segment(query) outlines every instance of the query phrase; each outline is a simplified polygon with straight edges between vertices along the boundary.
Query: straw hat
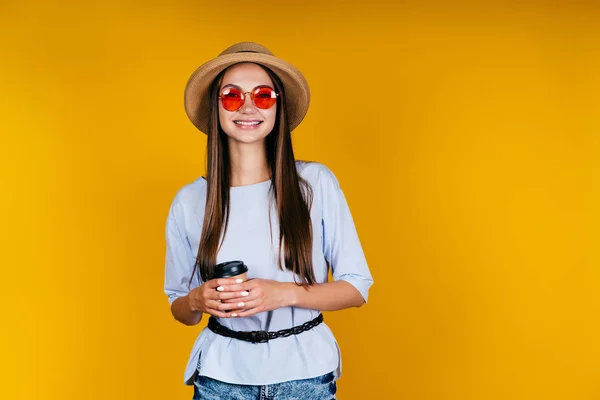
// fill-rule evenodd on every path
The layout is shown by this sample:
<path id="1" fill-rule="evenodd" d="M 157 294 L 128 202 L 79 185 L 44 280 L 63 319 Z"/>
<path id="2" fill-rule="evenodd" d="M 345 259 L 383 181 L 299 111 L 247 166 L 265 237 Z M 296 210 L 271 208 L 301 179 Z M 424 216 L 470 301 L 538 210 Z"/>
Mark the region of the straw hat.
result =
<path id="1" fill-rule="evenodd" d="M 310 96 L 308 84 L 305 78 L 299 70 L 287 62 L 274 56 L 268 49 L 259 44 L 251 42 L 242 42 L 233 45 L 225 50 L 217 57 L 203 64 L 194 71 L 187 83 L 184 94 L 184 104 L 187 115 L 192 122 L 198 129 L 206 134 L 208 133 L 208 122 L 211 106 L 208 92 L 212 82 L 220 72 L 232 65 L 243 62 L 249 62 L 259 64 L 272 70 L 281 80 L 285 90 L 288 119 L 290 126 L 290 131 L 297 127 L 306 115 L 309 106 Z"/>

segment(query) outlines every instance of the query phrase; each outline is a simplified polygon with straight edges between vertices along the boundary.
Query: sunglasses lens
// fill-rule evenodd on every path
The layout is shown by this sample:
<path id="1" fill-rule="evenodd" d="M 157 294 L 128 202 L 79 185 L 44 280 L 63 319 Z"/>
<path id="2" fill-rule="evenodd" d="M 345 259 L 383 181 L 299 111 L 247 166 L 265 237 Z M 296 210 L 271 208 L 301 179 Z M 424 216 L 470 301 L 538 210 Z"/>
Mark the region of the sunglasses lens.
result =
<path id="1" fill-rule="evenodd" d="M 276 94 L 274 90 L 268 87 L 261 87 L 254 90 L 253 95 L 254 93 L 254 102 L 257 107 L 263 109 L 267 109 L 273 106 L 276 102 L 277 98 Z"/>
<path id="2" fill-rule="evenodd" d="M 222 105 L 226 110 L 231 111 L 236 111 L 242 106 L 243 102 L 243 96 L 241 91 L 237 89 L 233 88 L 227 88 L 222 91 L 221 96 Z"/>

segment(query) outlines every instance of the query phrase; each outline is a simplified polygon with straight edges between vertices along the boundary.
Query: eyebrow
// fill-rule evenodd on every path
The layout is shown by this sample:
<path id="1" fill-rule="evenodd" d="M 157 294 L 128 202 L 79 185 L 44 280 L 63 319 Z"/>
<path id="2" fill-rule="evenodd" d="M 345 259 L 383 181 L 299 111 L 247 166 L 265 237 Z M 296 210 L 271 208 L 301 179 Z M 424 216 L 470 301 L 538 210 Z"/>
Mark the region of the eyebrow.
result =
<path id="1" fill-rule="evenodd" d="M 273 90 L 275 90 L 274 87 L 271 86 L 267 84 L 263 84 L 255 86 L 255 87 L 250 90 L 247 91 L 243 89 L 239 86 L 234 84 L 227 84 L 223 86 L 222 86 L 221 90 L 222 90 L 228 87 L 233 87 L 241 90 L 244 92 L 250 92 L 256 88 L 261 87 L 267 87 Z"/>

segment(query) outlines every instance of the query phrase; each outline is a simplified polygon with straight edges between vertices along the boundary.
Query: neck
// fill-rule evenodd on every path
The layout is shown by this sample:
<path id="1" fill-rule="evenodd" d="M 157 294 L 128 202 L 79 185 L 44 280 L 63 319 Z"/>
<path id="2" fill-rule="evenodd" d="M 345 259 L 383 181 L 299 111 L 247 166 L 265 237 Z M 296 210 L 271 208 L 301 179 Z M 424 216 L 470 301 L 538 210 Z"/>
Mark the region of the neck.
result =
<path id="1" fill-rule="evenodd" d="M 263 182 L 270 179 L 269 167 L 267 161 L 265 142 L 264 140 L 259 142 L 249 144 L 237 142 L 229 140 L 229 148 L 231 168 L 231 186 L 244 186 Z"/>

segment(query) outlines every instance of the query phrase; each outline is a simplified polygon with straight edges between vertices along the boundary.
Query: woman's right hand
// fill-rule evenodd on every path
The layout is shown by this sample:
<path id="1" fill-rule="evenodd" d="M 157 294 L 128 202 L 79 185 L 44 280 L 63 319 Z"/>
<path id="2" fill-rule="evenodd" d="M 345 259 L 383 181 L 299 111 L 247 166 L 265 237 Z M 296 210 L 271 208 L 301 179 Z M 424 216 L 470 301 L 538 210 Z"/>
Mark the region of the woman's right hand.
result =
<path id="1" fill-rule="evenodd" d="M 223 302 L 229 299 L 244 297 L 248 296 L 248 292 L 242 290 L 241 280 L 230 278 L 218 278 L 206 282 L 190 291 L 187 296 L 190 309 L 194 312 L 200 312 L 209 314 L 219 318 L 227 318 L 236 317 L 235 313 L 225 312 L 226 311 L 236 310 L 245 305 Z"/>

